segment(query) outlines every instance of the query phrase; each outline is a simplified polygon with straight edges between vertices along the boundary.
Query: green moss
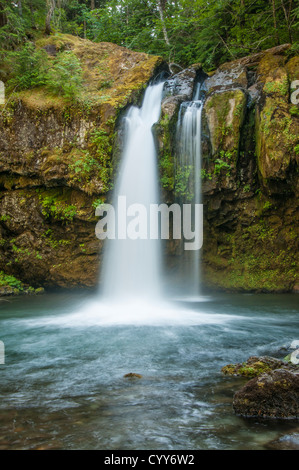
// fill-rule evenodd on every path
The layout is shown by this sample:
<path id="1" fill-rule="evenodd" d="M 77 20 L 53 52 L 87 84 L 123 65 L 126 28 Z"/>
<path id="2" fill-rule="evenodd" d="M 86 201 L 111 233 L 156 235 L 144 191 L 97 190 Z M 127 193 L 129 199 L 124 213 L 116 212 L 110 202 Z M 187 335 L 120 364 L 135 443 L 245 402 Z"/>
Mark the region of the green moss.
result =
<path id="1" fill-rule="evenodd" d="M 164 153 L 163 154 L 159 161 L 160 172 L 161 174 L 160 178 L 161 184 L 163 188 L 171 192 L 174 188 L 174 165 L 172 156 L 168 154 Z"/>
<path id="2" fill-rule="evenodd" d="M 91 146 L 98 161 L 99 167 L 99 175 L 100 179 L 103 184 L 103 192 L 108 192 L 112 187 L 112 179 L 113 169 L 112 160 L 113 146 L 115 137 L 115 133 L 108 132 L 103 126 L 93 130 L 90 134 L 90 140 Z M 115 122 L 112 118 L 105 123 L 106 128 L 110 126 L 114 128 Z"/>
<path id="3" fill-rule="evenodd" d="M 214 159 L 218 157 L 220 152 L 230 152 L 233 157 L 233 164 L 237 161 L 239 149 L 240 137 L 240 130 L 243 124 L 246 106 L 246 97 L 242 90 L 231 90 L 219 93 L 215 93 L 208 98 L 205 105 L 205 109 L 207 116 L 210 133 L 212 148 Z"/>
<path id="4" fill-rule="evenodd" d="M 273 81 L 269 81 L 265 83 L 263 90 L 266 94 L 276 94 L 284 97 L 288 96 L 289 90 L 289 85 L 287 76 L 285 75 L 281 80 Z"/>
<path id="5" fill-rule="evenodd" d="M 22 291 L 24 287 L 22 282 L 20 280 L 16 278 L 12 275 L 5 274 L 3 271 L 0 271 L 0 286 L 9 286 L 15 288 L 20 291 Z"/>
<path id="6" fill-rule="evenodd" d="M 173 192 L 175 188 L 175 157 L 174 159 L 175 151 L 175 129 L 177 117 L 177 113 L 174 113 L 171 117 L 167 114 L 162 115 L 160 121 L 155 127 L 160 145 L 159 160 L 158 165 L 159 163 L 160 180 L 162 188 L 167 191 Z"/>
<path id="7" fill-rule="evenodd" d="M 207 286 L 216 286 L 231 291 L 247 291 L 280 292 L 291 291 L 293 287 L 298 281 L 298 274 L 296 267 L 299 261 L 294 230 L 295 219 L 287 225 L 275 205 L 270 206 L 266 201 L 260 200 L 256 210 L 256 221 L 247 226 L 240 223 L 235 230 L 228 234 L 220 234 L 216 229 L 213 236 L 217 241 L 217 250 L 211 248 L 208 243 L 204 245 L 203 260 L 203 278 Z M 210 235 L 204 233 L 204 239 L 210 240 Z M 260 216 L 257 215 L 260 210 Z"/>
<path id="8" fill-rule="evenodd" d="M 268 365 L 260 361 L 257 361 L 257 362 L 251 365 L 249 365 L 245 363 L 238 369 L 238 375 L 244 376 L 247 377 L 255 377 L 261 375 L 262 373 L 269 372 L 271 369 Z"/>
<path id="9" fill-rule="evenodd" d="M 24 283 L 13 275 L 5 273 L 4 271 L 0 271 L 0 287 L 2 287 L 1 294 L 4 295 L 8 295 L 31 294 L 40 294 L 44 292 L 44 288 L 40 287 L 41 288 L 35 288 Z"/>
<path id="10" fill-rule="evenodd" d="M 77 209 L 75 205 L 69 203 L 69 199 L 71 194 L 71 190 L 60 191 L 62 190 L 56 188 L 47 190 L 37 189 L 38 196 L 41 203 L 42 209 L 42 214 L 47 218 L 51 217 L 57 220 L 67 223 L 73 220 L 76 215 Z"/>
<path id="11" fill-rule="evenodd" d="M 287 101 L 280 96 L 268 96 L 265 101 L 263 108 L 256 114 L 256 151 L 258 159 L 258 167 L 266 185 L 266 178 L 284 177 L 290 163 L 292 156 L 295 152 L 296 144 L 298 144 L 298 119 L 288 111 L 290 107 Z"/>

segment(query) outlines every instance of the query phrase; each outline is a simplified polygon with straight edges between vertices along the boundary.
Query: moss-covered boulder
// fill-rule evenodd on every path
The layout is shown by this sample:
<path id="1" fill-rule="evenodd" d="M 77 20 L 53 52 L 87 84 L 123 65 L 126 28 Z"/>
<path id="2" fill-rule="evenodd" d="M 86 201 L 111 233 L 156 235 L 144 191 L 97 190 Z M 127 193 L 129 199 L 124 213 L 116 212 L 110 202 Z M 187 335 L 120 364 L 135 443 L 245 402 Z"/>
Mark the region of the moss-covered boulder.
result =
<path id="1" fill-rule="evenodd" d="M 299 373 L 292 372 L 282 369 L 278 369 L 260 375 L 250 380 L 242 389 L 235 393 L 233 400 L 233 408 L 236 414 L 246 417 L 277 418 L 299 418 Z"/>
<path id="2" fill-rule="evenodd" d="M 265 356 L 260 357 L 250 356 L 246 362 L 234 364 L 229 364 L 225 366 L 221 369 L 222 373 L 226 375 L 240 376 L 247 377 L 251 378 L 256 377 L 266 372 L 269 372 L 276 369 L 282 369 L 294 371 L 298 370 L 297 367 L 290 363 L 276 358 Z"/>

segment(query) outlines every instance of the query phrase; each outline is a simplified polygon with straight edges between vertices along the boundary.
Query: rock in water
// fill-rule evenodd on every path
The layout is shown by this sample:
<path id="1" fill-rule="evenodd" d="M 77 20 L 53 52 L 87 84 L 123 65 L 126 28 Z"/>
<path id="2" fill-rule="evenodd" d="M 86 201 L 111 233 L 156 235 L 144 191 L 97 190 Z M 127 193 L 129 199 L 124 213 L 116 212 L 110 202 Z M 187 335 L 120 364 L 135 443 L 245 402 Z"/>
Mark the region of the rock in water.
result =
<path id="1" fill-rule="evenodd" d="M 231 375 L 242 376 L 251 378 L 256 377 L 271 370 L 280 369 L 286 369 L 292 371 L 296 371 L 296 367 L 289 362 L 272 357 L 268 356 L 263 356 L 259 357 L 255 356 L 250 356 L 246 362 L 234 364 L 229 364 L 223 367 L 221 370 L 225 375 Z"/>
<path id="2" fill-rule="evenodd" d="M 142 378 L 142 375 L 137 373 L 131 373 L 133 372 L 129 373 L 128 373 L 124 375 L 124 378 Z"/>
<path id="3" fill-rule="evenodd" d="M 233 407 L 236 414 L 248 417 L 279 418 L 299 418 L 299 372 L 293 372 L 282 369 L 277 369 L 261 375 L 250 380 L 242 389 L 235 393 L 233 400 Z"/>

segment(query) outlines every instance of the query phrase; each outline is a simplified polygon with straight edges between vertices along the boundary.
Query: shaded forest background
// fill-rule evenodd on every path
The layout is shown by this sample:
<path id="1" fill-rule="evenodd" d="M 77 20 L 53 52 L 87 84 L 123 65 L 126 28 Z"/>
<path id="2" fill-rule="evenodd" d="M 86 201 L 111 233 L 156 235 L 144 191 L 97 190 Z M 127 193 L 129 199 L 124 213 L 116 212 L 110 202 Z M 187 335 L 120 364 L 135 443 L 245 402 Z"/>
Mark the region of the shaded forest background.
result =
<path id="1" fill-rule="evenodd" d="M 212 0 L 208 2 L 201 0 L 48 0 L 20 0 L 10 1 L 0 0 L 0 58 L 5 59 L 11 51 L 20 50 L 27 43 L 46 34 L 64 33 L 70 34 L 98 42 L 110 42 L 134 50 L 162 56 L 169 62 L 174 62 L 184 67 L 193 63 L 202 63 L 206 71 L 214 69 L 222 63 L 281 44 L 292 43 L 292 53 L 298 53 L 299 5 L 293 0 Z"/>

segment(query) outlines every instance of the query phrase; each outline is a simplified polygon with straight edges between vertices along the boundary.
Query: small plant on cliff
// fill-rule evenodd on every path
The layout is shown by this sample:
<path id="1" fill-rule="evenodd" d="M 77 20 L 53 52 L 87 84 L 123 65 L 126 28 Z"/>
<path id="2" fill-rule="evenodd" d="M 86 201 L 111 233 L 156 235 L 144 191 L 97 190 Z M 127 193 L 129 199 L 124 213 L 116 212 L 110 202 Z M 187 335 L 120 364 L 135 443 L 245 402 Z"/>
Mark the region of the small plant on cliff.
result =
<path id="1" fill-rule="evenodd" d="M 99 175 L 103 185 L 103 191 L 106 192 L 110 190 L 112 186 L 111 178 L 113 169 L 112 166 L 111 158 L 113 147 L 114 134 L 110 134 L 105 130 L 101 128 L 97 128 L 92 130 L 90 136 L 90 141 L 93 147 L 95 154 L 99 160 L 100 166 Z"/>
<path id="2" fill-rule="evenodd" d="M 194 196 L 194 192 L 192 184 L 193 169 L 192 165 L 185 165 L 177 168 L 175 176 L 175 184 L 174 188 L 176 197 L 182 197 L 186 201 L 192 201 Z"/>
<path id="3" fill-rule="evenodd" d="M 69 99 L 79 98 L 83 81 L 82 74 L 82 70 L 79 59 L 77 57 L 72 51 L 63 51 L 58 54 L 52 66 L 49 70 L 47 74 L 46 86 L 56 94 L 62 95 Z"/>
<path id="4" fill-rule="evenodd" d="M 7 60 L 11 70 L 11 77 L 8 83 L 8 89 L 19 91 L 32 88 L 46 84 L 47 59 L 47 53 L 43 50 L 36 50 L 34 45 L 31 43 L 27 43 L 19 50 L 8 53 L 6 61 Z"/>
<path id="5" fill-rule="evenodd" d="M 65 51 L 58 53 L 54 60 L 49 59 L 47 53 L 42 49 L 36 49 L 33 43 L 26 43 L 22 48 L 17 51 L 8 53 L 7 59 L 11 72 L 11 77 L 8 81 L 8 90 L 15 91 L 21 91 L 42 86 L 57 95 L 61 95 L 70 100 L 80 99 L 83 79 L 80 61 L 72 51 Z"/>
<path id="6" fill-rule="evenodd" d="M 216 159 L 215 162 L 214 172 L 216 175 L 220 174 L 223 169 L 225 169 L 229 171 L 231 168 L 231 166 L 225 161 L 221 159 Z"/>
<path id="7" fill-rule="evenodd" d="M 52 217 L 57 220 L 63 221 L 64 222 L 68 222 L 72 221 L 75 216 L 77 212 L 76 206 L 69 204 L 64 200 L 62 195 L 56 194 L 56 192 L 48 192 L 39 194 L 39 198 L 42 205 L 42 214 L 46 217 Z"/>
<path id="8" fill-rule="evenodd" d="M 16 288 L 20 290 L 23 290 L 23 286 L 21 281 L 15 278 L 14 276 L 6 274 L 2 271 L 0 271 L 0 286 L 8 286 Z"/>
<path id="9" fill-rule="evenodd" d="M 205 169 L 201 169 L 201 178 L 204 180 L 211 180 L 212 178 L 212 174 L 206 170 Z"/>

